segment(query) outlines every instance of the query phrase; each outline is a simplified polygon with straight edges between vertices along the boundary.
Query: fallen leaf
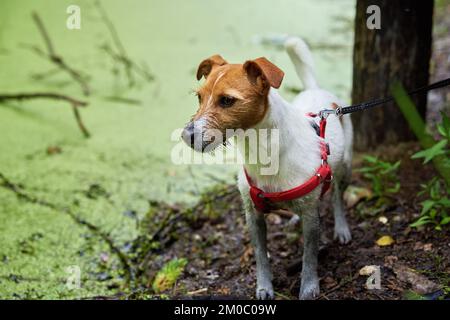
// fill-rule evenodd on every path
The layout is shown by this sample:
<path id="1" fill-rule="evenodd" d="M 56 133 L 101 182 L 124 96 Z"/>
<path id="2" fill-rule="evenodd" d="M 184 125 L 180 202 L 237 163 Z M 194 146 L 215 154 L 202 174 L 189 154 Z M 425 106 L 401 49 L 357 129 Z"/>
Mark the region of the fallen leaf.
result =
<path id="1" fill-rule="evenodd" d="M 389 255 L 391 256 L 386 256 L 384 259 L 384 265 L 387 267 L 391 267 L 391 269 L 393 265 L 398 261 L 398 257 L 396 256 L 395 256 Z"/>
<path id="2" fill-rule="evenodd" d="M 282 220 L 280 216 L 276 214 L 272 213 L 271 213 L 267 215 L 266 220 L 267 220 L 269 224 L 277 225 L 281 224 Z"/>
<path id="3" fill-rule="evenodd" d="M 251 246 L 247 246 L 242 255 L 240 258 L 240 264 L 242 265 L 246 265 L 250 260 L 250 259 L 253 255 L 253 247 Z"/>
<path id="4" fill-rule="evenodd" d="M 220 294 L 225 295 L 229 295 L 231 291 L 230 289 L 226 287 L 221 287 L 223 288 L 220 288 L 216 291 Z"/>
<path id="5" fill-rule="evenodd" d="M 49 146 L 47 149 L 47 154 L 50 155 L 58 154 L 62 153 L 62 151 L 61 147 L 57 146 Z"/>
<path id="6" fill-rule="evenodd" d="M 413 250 L 418 251 L 416 250 L 431 251 L 433 246 L 432 243 L 423 244 L 423 243 L 419 241 L 414 245 Z"/>
<path id="7" fill-rule="evenodd" d="M 415 251 L 419 250 L 423 250 L 424 245 L 423 244 L 423 243 L 419 241 L 415 243 L 413 249 Z"/>
<path id="8" fill-rule="evenodd" d="M 187 263 L 187 260 L 182 258 L 183 259 L 173 259 L 164 265 L 162 269 L 156 275 L 152 286 L 154 291 L 157 293 L 164 291 L 171 288 L 175 283 L 178 278 L 182 273 Z"/>
<path id="9" fill-rule="evenodd" d="M 382 246 L 388 246 L 394 243 L 394 239 L 390 236 L 387 236 L 387 235 L 379 238 L 376 242 L 377 245 Z"/>
<path id="10" fill-rule="evenodd" d="M 361 187 L 358 187 L 350 185 L 345 191 L 343 197 L 347 207 L 349 208 L 354 206 L 359 202 L 364 199 L 368 199 L 372 197 L 372 193 L 369 189 Z"/>
<path id="11" fill-rule="evenodd" d="M 333 278 L 329 276 L 328 276 L 326 277 L 322 280 L 324 284 L 324 287 L 327 289 L 334 287 L 339 283 Z"/>
<path id="12" fill-rule="evenodd" d="M 359 274 L 362 275 L 367 276 L 372 275 L 377 269 L 378 271 L 380 267 L 375 265 L 368 265 L 366 266 L 365 266 L 359 270 Z"/>
<path id="13" fill-rule="evenodd" d="M 403 282 L 409 283 L 412 287 L 413 291 L 419 294 L 427 294 L 439 290 L 440 286 L 427 278 L 423 275 L 418 273 L 417 271 L 402 264 L 398 263 L 393 265 L 393 270 L 399 280 Z"/>
<path id="14" fill-rule="evenodd" d="M 408 234 L 412 231 L 411 227 L 407 226 L 409 227 L 405 228 L 404 232 L 403 230 L 403 235 L 405 236 L 410 235 Z"/>
<path id="15" fill-rule="evenodd" d="M 167 176 L 172 177 L 176 176 L 177 174 L 178 173 L 174 170 L 167 170 L 166 172 Z"/>

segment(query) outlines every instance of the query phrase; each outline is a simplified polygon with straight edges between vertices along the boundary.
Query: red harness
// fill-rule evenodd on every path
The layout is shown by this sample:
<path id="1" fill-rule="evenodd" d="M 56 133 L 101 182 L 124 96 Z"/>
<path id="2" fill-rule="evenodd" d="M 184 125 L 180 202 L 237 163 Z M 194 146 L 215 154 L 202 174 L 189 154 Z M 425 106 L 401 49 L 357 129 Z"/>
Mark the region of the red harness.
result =
<path id="1" fill-rule="evenodd" d="M 329 151 L 328 145 L 323 140 L 320 143 L 321 158 L 322 162 L 314 176 L 304 183 L 294 188 L 285 191 L 277 192 L 264 192 L 253 184 L 252 180 L 245 169 L 244 170 L 246 178 L 250 187 L 250 196 L 257 210 L 264 212 L 269 212 L 273 202 L 280 202 L 293 200 L 305 196 L 311 192 L 322 183 L 321 197 L 324 195 L 331 185 L 332 177 L 332 172 L 330 167 L 327 162 Z M 319 134 L 321 138 L 325 139 L 326 117 L 321 116 Z M 313 117 L 320 116 L 317 114 L 309 113 L 306 115 Z"/>

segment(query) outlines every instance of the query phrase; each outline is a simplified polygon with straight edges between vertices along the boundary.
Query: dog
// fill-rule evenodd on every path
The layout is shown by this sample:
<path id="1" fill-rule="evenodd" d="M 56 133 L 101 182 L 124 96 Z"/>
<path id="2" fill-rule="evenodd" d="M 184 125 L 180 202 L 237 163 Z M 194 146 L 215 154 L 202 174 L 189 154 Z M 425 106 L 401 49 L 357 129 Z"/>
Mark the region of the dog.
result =
<path id="1" fill-rule="evenodd" d="M 197 91 L 199 100 L 199 109 L 183 130 L 182 139 L 196 151 L 203 152 L 209 146 L 216 147 L 226 141 L 209 141 L 207 132 L 212 129 L 224 132 L 228 129 L 240 128 L 244 130 L 278 129 L 279 135 L 279 168 L 276 174 L 268 175 L 261 175 L 262 163 L 245 164 L 238 176 L 238 185 L 242 198 L 248 227 L 256 261 L 256 299 L 274 299 L 274 293 L 266 241 L 266 225 L 263 212 L 256 209 L 250 194 L 248 175 L 256 186 L 265 192 L 276 192 L 290 189 L 300 185 L 315 175 L 321 161 L 321 138 L 317 133 L 318 123 L 308 113 L 318 113 L 325 108 L 335 108 L 342 104 L 336 96 L 331 93 L 319 88 L 315 77 L 312 56 L 306 44 L 301 38 L 288 37 L 282 42 L 304 87 L 304 91 L 300 92 L 291 103 L 283 99 L 277 90 L 281 85 L 284 75 L 281 69 L 263 57 L 240 64 L 230 64 L 219 55 L 215 55 L 202 61 L 197 69 L 197 81 L 204 77 L 205 81 Z M 332 188 L 321 202 L 321 188 L 316 188 L 306 196 L 282 203 L 283 206 L 301 216 L 304 245 L 299 299 L 313 299 L 318 297 L 320 292 L 318 275 L 319 225 L 320 211 L 330 203 L 334 214 L 334 237 L 343 245 L 351 240 L 350 230 L 345 217 L 345 211 L 342 200 L 343 192 L 349 182 L 351 174 L 352 147 L 353 133 L 351 120 L 348 115 L 337 117 L 332 115 L 327 119 L 326 139 L 330 152 L 327 161 L 333 172 Z M 247 145 L 244 138 L 237 136 L 236 141 L 238 149 L 245 154 Z M 263 148 L 267 146 L 257 144 L 255 148 Z"/>

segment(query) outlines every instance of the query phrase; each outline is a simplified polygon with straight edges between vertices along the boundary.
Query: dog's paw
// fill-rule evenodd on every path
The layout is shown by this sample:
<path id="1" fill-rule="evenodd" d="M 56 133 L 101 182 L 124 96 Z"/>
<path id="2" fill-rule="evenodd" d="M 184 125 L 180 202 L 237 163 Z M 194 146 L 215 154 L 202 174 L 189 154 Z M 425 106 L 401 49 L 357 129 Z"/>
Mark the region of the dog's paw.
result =
<path id="1" fill-rule="evenodd" d="M 352 239 L 350 230 L 347 224 L 347 223 L 336 224 L 334 230 L 334 239 L 337 240 L 342 244 L 347 244 Z"/>
<path id="2" fill-rule="evenodd" d="M 320 293 L 319 280 L 317 279 L 313 279 L 315 280 L 306 281 L 302 281 L 299 295 L 299 299 L 302 300 L 312 300 L 318 297 Z"/>
<path id="3" fill-rule="evenodd" d="M 273 300 L 274 298 L 274 293 L 273 288 L 271 284 L 263 286 L 258 286 L 256 290 L 256 299 L 261 300 Z"/>

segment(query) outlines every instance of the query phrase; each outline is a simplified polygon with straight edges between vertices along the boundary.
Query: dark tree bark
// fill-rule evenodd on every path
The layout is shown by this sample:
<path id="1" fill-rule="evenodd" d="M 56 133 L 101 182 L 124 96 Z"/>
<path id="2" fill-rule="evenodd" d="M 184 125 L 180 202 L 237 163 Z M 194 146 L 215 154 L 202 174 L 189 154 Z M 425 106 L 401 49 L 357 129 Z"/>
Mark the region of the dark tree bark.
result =
<path id="1" fill-rule="evenodd" d="M 428 84 L 431 49 L 433 0 L 414 1 L 410 0 L 357 0 L 357 6 L 355 22 L 355 34 L 352 100 L 353 104 L 390 95 L 389 87 L 394 81 L 398 80 L 409 90 Z M 355 134 L 355 150 L 364 151 L 383 143 L 391 144 L 403 141 L 413 140 L 414 136 L 397 106 L 393 102 L 373 109 L 355 113 L 352 117 Z M 366 22 L 369 16 L 366 12 L 369 5 L 378 5 L 381 10 L 381 29 L 368 30 Z M 426 109 L 426 95 L 421 95 L 414 98 L 420 114 L 425 117 Z"/>

